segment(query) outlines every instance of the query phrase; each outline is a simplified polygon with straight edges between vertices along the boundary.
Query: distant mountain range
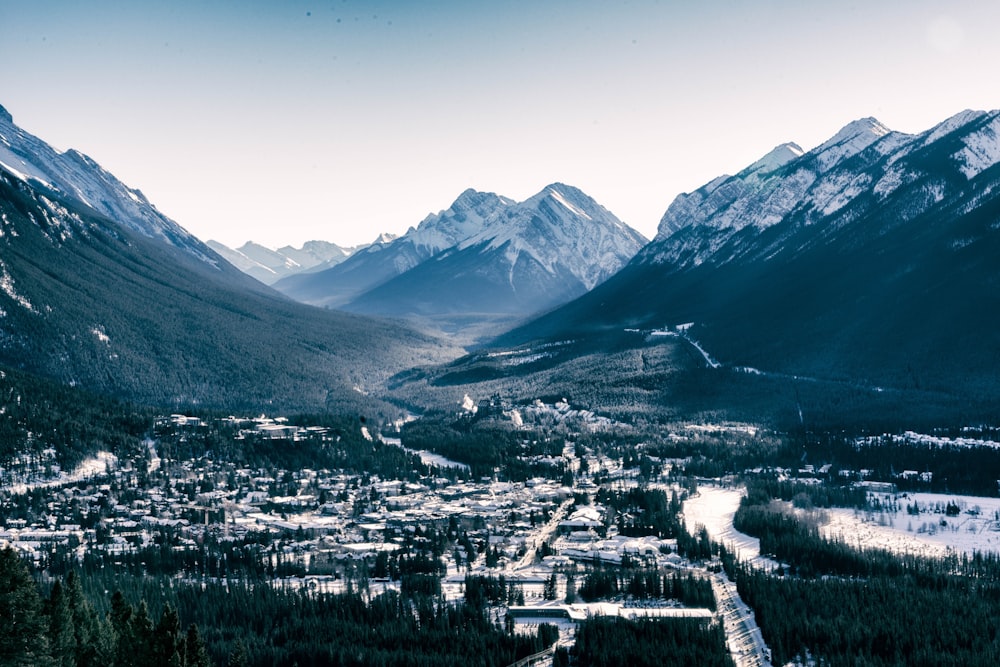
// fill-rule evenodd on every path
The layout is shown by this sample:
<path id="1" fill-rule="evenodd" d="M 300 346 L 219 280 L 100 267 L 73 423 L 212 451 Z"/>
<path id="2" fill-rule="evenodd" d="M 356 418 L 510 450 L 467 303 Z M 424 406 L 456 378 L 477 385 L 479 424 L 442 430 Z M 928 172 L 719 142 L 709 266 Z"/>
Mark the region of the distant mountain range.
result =
<path id="1" fill-rule="evenodd" d="M 965 111 L 918 135 L 893 132 L 871 117 L 850 123 L 824 144 L 807 152 L 793 144 L 784 144 L 738 174 L 716 178 L 694 192 L 677 197 L 662 218 L 657 236 L 619 273 L 580 298 L 497 340 L 498 346 L 608 336 L 640 343 L 652 330 L 673 331 L 693 341 L 721 368 L 742 369 L 765 376 L 839 382 L 876 392 L 924 392 L 996 402 L 1000 397 L 1000 172 L 1000 112 Z"/>
<path id="2" fill-rule="evenodd" d="M 251 241 L 234 250 L 218 241 L 210 240 L 205 243 L 234 266 L 263 283 L 270 285 L 285 277 L 300 273 L 321 271 L 343 262 L 355 252 L 367 246 L 350 247 L 346 248 L 330 242 L 318 240 L 308 241 L 300 248 L 295 248 L 289 245 L 273 250 Z"/>
<path id="3" fill-rule="evenodd" d="M 456 393 L 505 391 L 515 398 L 566 396 L 619 414 L 754 419 L 774 417 L 784 426 L 904 423 L 916 418 L 953 424 L 996 417 L 1000 394 L 1000 112 L 965 111 L 916 136 L 894 132 L 870 117 L 853 122 L 812 151 L 785 143 L 735 175 L 723 175 L 671 202 L 651 243 L 575 187 L 554 183 L 523 202 L 472 189 L 398 238 L 384 237 L 352 253 L 323 242 L 272 251 L 247 243 L 237 253 L 269 278 L 293 270 L 274 284 L 287 295 L 325 308 L 302 305 L 248 277 L 85 156 L 75 151 L 60 153 L 19 128 L 0 106 L 0 364 L 142 402 L 162 404 L 361 410 L 372 401 L 364 392 L 390 387 L 395 399 L 412 404 L 454 404 Z M 458 347 L 405 325 L 370 315 L 407 319 L 415 326 L 475 341 L 517 321 L 526 322 L 457 362 Z"/>
<path id="4" fill-rule="evenodd" d="M 15 125 L 9 113 L 0 106 L 0 364 L 140 402 L 169 405 L 349 411 L 372 408 L 373 400 L 363 395 L 389 375 L 412 366 L 454 356 L 454 348 L 402 326 L 355 315 L 312 308 L 294 302 L 238 271 L 202 242 L 156 210 L 139 191 L 127 187 L 86 156 L 72 150 L 61 154 Z"/>
<path id="5" fill-rule="evenodd" d="M 275 283 L 275 288 L 301 301 L 366 314 L 405 318 L 453 334 L 475 337 L 559 305 L 586 292 L 615 273 L 647 242 L 643 237 L 578 189 L 556 182 L 520 204 L 500 195 L 467 190 L 446 210 L 426 217 L 417 227 L 386 243 L 375 243 L 328 270 L 291 276 Z"/>

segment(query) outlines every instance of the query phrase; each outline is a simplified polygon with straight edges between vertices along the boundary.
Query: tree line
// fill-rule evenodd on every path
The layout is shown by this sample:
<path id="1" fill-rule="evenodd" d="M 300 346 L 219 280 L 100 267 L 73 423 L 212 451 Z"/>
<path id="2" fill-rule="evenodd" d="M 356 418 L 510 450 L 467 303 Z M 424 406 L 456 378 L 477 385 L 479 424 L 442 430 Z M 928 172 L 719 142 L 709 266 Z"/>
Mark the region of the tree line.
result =
<path id="1" fill-rule="evenodd" d="M 167 665 L 178 667 L 274 665 L 280 667 L 318 665 L 426 665 L 503 667 L 551 645 L 551 628 L 534 635 L 516 634 L 483 608 L 463 601 L 451 602 L 417 584 L 368 598 L 355 590 L 333 595 L 259 583 L 191 582 L 163 576 L 135 576 L 112 572 L 79 575 L 73 572 L 55 581 L 38 580 L 13 549 L 0 550 L 0 636 L 0 664 L 21 666 L 88 665 L 141 667 Z"/>
<path id="2" fill-rule="evenodd" d="M 810 657 L 818 664 L 834 666 L 861 665 L 876 667 L 896 665 L 993 665 L 1000 661 L 1000 631 L 994 622 L 1000 612 L 1000 560 L 994 554 L 952 554 L 944 558 L 897 554 L 877 549 L 856 549 L 840 541 L 825 539 L 816 526 L 789 514 L 758 486 L 742 503 L 733 522 L 737 529 L 760 538 L 761 552 L 774 556 L 784 564 L 775 573 L 767 573 L 723 557 L 727 570 L 736 581 L 741 598 L 752 607 L 767 644 L 772 648 L 775 665 Z"/>

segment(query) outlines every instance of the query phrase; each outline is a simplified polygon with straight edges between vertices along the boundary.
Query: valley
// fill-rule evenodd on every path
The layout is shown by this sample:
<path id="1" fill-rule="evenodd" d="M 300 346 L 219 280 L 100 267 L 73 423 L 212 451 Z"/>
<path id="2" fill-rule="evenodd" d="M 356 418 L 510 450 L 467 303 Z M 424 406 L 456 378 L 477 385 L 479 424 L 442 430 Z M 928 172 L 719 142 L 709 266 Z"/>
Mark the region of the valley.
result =
<path id="1" fill-rule="evenodd" d="M 886 665 L 997 664 L 1000 642 L 992 621 L 1000 611 L 1000 434 L 997 422 L 995 252 L 1000 235 L 998 112 L 962 112 L 917 135 L 895 132 L 870 117 L 852 122 L 811 151 L 786 143 L 732 176 L 723 175 L 671 202 L 650 242 L 581 190 L 557 181 L 522 201 L 471 189 L 402 234 L 352 248 L 317 241 L 273 251 L 251 242 L 236 250 L 200 241 L 82 153 L 56 151 L 0 114 L 0 603 L 29 624 L 0 632 L 0 663 L 91 665 L 574 665 Z"/>
<path id="2" fill-rule="evenodd" d="M 485 606 L 515 637 L 545 636 L 554 643 L 543 659 L 557 665 L 581 656 L 590 623 L 609 618 L 631 619 L 630 623 L 688 623 L 722 630 L 723 651 L 735 665 L 771 665 L 771 625 L 755 618 L 741 588 L 747 571 L 779 579 L 801 565 L 737 527 L 764 489 L 771 498 L 768 512 L 820 530 L 814 538 L 833 548 L 942 562 L 980 563 L 989 573 L 1000 550 L 995 521 L 1000 499 L 960 493 L 929 493 L 935 473 L 911 474 L 906 455 L 927 456 L 920 443 L 959 447 L 990 462 L 986 476 L 1000 477 L 1000 451 L 988 434 L 966 428 L 962 439 L 908 433 L 905 440 L 844 440 L 843 447 L 858 451 L 899 445 L 888 471 L 847 467 L 829 441 L 799 443 L 747 423 L 690 423 L 640 431 L 562 402 L 516 405 L 497 397 L 476 401 L 468 398 L 450 414 L 396 422 L 291 418 L 175 415 L 152 417 L 142 445 L 130 454 L 100 451 L 63 473 L 51 449 L 10 462 L 2 469 L 2 541 L 51 578 L 78 571 L 86 589 L 110 573 L 118 582 L 169 581 L 176 591 L 129 601 L 196 617 L 179 592 L 188 587 L 249 584 L 321 598 L 359 595 L 367 604 L 391 594 L 418 604 L 425 594 L 459 605 Z M 206 619 L 199 627 L 213 661 L 224 661 L 237 648 Z M 267 634 L 243 644 L 252 661 L 285 655 Z M 96 610 L 110 606 L 110 589 L 87 593 Z"/>

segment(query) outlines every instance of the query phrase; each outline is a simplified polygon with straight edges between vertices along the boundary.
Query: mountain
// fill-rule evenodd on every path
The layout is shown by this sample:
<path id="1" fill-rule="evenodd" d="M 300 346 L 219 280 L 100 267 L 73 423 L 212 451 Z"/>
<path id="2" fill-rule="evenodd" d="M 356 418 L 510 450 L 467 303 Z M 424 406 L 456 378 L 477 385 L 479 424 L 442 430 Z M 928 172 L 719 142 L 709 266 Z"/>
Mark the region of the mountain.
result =
<path id="1" fill-rule="evenodd" d="M 137 233 L 166 242 L 210 263 L 217 261 L 214 253 L 208 251 L 198 239 L 158 211 L 139 190 L 127 187 L 89 157 L 75 150 L 59 152 L 44 142 L 15 125 L 12 116 L 4 107 L 0 106 L 0 168 L 26 182 L 30 182 L 71 199 Z"/>
<path id="2" fill-rule="evenodd" d="M 879 393 L 949 396 L 996 405 L 1000 392 L 996 376 L 1000 334 L 1000 184 L 1000 112 L 965 111 L 916 136 L 893 132 L 871 117 L 855 121 L 810 152 L 786 143 L 738 174 L 716 178 L 694 192 L 677 196 L 662 218 L 657 236 L 623 270 L 579 299 L 498 339 L 498 345 L 611 336 L 641 345 L 650 331 L 658 330 L 691 340 L 721 369 L 749 368 L 761 376 L 835 383 Z"/>
<path id="3" fill-rule="evenodd" d="M 342 307 L 350 311 L 430 321 L 449 332 L 460 331 L 477 322 L 490 323 L 516 321 L 567 302 L 599 284 L 620 269 L 645 244 L 645 239 L 577 188 L 558 183 L 549 186 L 522 203 L 508 203 L 495 211 L 478 231 L 396 277 L 372 289 Z"/>
<path id="4" fill-rule="evenodd" d="M 451 247 L 479 232 L 487 220 L 498 211 L 513 204 L 512 200 L 490 193 L 484 193 L 469 189 L 462 193 L 449 208 L 436 214 L 430 214 L 415 228 L 411 228 L 401 237 L 382 235 L 371 244 L 336 266 L 310 274 L 290 276 L 275 283 L 275 288 L 297 300 L 319 306 L 340 307 L 367 291 L 409 270 L 441 251 Z"/>
<path id="5" fill-rule="evenodd" d="M 562 304 L 599 284 L 626 263 L 645 244 L 645 239 L 577 188 L 556 183 L 521 203 L 495 194 L 465 190 L 447 210 L 427 216 L 417 227 L 388 242 L 376 242 L 333 268 L 310 275 L 295 275 L 275 283 L 275 288 L 305 303 L 336 307 L 359 313 L 408 319 L 432 330 L 456 334 L 465 342 L 502 330 L 530 315 Z"/>
<path id="6" fill-rule="evenodd" d="M 339 264 L 363 246 L 346 248 L 330 242 L 316 240 L 305 242 L 301 248 L 295 248 L 289 245 L 273 250 L 251 241 L 236 249 L 232 249 L 218 241 L 210 240 L 206 244 L 225 259 L 245 273 L 268 285 L 272 284 L 281 278 L 299 273 L 320 271 Z"/>
<path id="7" fill-rule="evenodd" d="M 0 363 L 59 381 L 145 403 L 245 408 L 362 410 L 374 403 L 363 395 L 391 373 L 453 354 L 445 345 L 397 324 L 297 304 L 237 270 L 88 158 L 76 152 L 58 153 L 40 140 L 19 129 L 5 110 L 0 120 Z"/>

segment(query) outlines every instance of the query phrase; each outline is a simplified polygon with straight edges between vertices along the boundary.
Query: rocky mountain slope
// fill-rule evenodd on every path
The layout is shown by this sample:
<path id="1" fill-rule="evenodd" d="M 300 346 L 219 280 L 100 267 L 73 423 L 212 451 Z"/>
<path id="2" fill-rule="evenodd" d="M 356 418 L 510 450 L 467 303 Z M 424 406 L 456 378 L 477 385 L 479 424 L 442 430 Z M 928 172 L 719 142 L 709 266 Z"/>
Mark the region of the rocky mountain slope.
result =
<path id="1" fill-rule="evenodd" d="M 373 244 L 336 267 L 311 275 L 294 276 L 275 283 L 276 288 L 307 303 L 337 307 L 353 312 L 401 318 L 469 340 L 497 332 L 533 314 L 558 306 L 594 287 L 624 265 L 645 244 L 645 239 L 577 188 L 556 183 L 521 203 L 497 195 L 467 190 L 446 210 L 429 216 L 416 227 L 391 242 Z"/>
<path id="2" fill-rule="evenodd" d="M 507 205 L 492 215 L 481 230 L 393 279 L 361 295 L 343 307 L 354 312 L 431 320 L 446 331 L 459 332 L 477 322 L 512 322 L 565 303 L 610 277 L 637 252 L 646 240 L 581 191 L 568 185 L 552 184 L 524 202 Z"/>

